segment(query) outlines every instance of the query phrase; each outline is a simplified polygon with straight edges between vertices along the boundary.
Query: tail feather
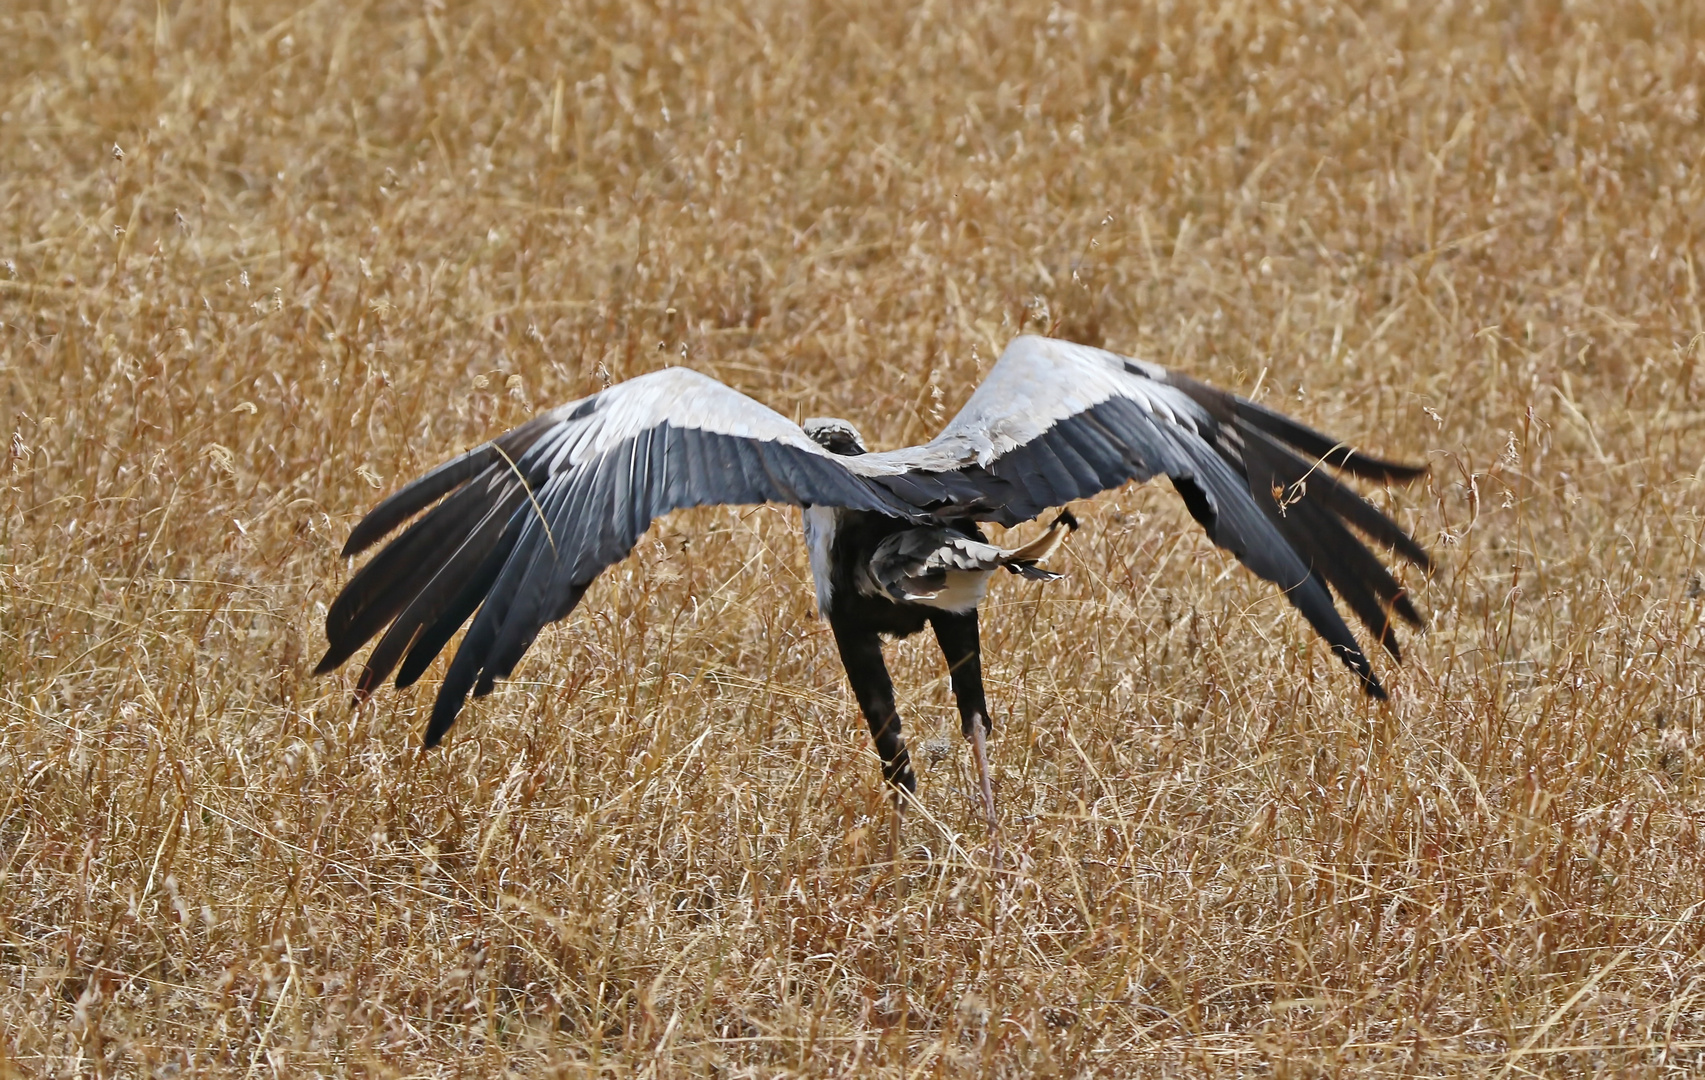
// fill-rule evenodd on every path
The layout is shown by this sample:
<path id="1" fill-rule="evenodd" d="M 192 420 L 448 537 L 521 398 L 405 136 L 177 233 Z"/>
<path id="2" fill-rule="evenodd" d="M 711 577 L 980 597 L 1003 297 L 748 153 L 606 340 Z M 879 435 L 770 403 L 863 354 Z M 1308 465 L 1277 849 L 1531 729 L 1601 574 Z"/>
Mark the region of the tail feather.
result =
<path id="1" fill-rule="evenodd" d="M 1010 572 L 1030 580 L 1047 581 L 1057 580 L 1063 577 L 1062 573 L 1047 570 L 1038 566 L 1033 562 L 1015 562 L 1007 564 L 1006 569 Z"/>
<path id="2" fill-rule="evenodd" d="M 1079 527 L 1079 523 L 1069 510 L 1062 510 L 1043 535 L 1022 546 L 1007 553 L 1007 559 L 1014 564 L 1033 564 L 1049 557 L 1062 545 L 1067 535 Z"/>

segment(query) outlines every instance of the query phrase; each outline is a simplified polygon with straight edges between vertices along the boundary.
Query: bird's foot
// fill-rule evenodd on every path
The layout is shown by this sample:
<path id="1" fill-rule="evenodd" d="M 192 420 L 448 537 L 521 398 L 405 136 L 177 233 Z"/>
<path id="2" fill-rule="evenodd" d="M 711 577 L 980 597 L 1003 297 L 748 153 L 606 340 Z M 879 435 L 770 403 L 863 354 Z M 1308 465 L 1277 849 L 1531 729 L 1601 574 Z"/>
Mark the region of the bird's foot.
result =
<path id="1" fill-rule="evenodd" d="M 987 754 L 987 729 L 981 717 L 977 717 L 972 724 L 970 738 L 974 759 L 977 767 L 988 835 L 991 871 L 998 872 L 1001 867 L 1001 852 L 999 840 L 998 826 Z"/>

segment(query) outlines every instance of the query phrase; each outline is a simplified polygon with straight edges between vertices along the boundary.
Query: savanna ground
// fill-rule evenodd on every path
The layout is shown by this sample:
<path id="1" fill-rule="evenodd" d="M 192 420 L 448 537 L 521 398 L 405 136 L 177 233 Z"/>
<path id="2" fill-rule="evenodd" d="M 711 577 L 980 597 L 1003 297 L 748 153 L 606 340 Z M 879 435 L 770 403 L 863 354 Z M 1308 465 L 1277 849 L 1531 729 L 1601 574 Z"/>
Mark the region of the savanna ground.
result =
<path id="1" fill-rule="evenodd" d="M 307 1074 L 1130 1075 L 1684 1074 L 1705 1066 L 1705 791 L 1700 683 L 1705 10 L 1688 0 L 1649 3 L 1167 4 L 930 3 L 908 12 L 831 4 L 19 1 L 0 9 L 0 506 L 0 1072 L 35 1075 Z M 933 642 L 906 642 L 894 663 L 924 785 L 897 877 L 886 864 L 876 762 L 811 597 L 794 510 L 702 510 L 663 521 L 434 753 L 417 750 L 434 677 L 351 711 L 348 674 L 313 678 L 324 606 L 351 571 L 336 553 L 354 518 L 405 478 L 543 408 L 673 361 L 708 371 L 794 415 L 849 415 L 883 446 L 924 439 L 1024 327 L 1141 354 L 1249 394 L 1377 452 L 1431 463 L 1427 483 L 1374 495 L 1439 555 L 1436 574 L 1409 579 L 1432 627 L 1381 669 L 1393 701 L 1373 707 L 1276 594 L 1207 544 L 1164 482 L 1087 502 L 1055 585 L 1002 582 L 984 613 L 1007 872 L 987 874 L 967 756 Z"/>

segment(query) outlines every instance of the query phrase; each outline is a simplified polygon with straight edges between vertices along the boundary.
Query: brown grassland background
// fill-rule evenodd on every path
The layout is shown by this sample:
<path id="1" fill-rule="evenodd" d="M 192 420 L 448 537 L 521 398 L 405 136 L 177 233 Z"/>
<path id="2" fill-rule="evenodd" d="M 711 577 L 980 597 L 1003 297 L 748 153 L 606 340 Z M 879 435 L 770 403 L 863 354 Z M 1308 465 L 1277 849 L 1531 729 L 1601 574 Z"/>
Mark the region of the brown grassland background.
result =
<path id="1" fill-rule="evenodd" d="M 146 3 L 13 2 L 0 11 L 0 1071 L 38 1075 L 1049 1075 L 1677 1075 L 1705 1067 L 1705 766 L 1701 745 L 1705 9 L 1689 0 L 1407 4 L 927 2 L 913 8 L 815 3 L 162 0 Z M 1021 328 L 1133 352 L 1251 395 L 1378 453 L 1431 463 L 1427 483 L 1373 494 L 1440 557 L 1432 578 L 1408 577 L 1432 624 L 1399 667 L 1380 657 L 1393 701 L 1371 706 L 1278 595 L 1207 543 L 1164 482 L 1088 501 L 1055 585 L 1001 581 L 984 613 L 1006 872 L 987 873 L 970 767 L 933 641 L 892 650 L 923 785 L 898 872 L 887 864 L 876 761 L 811 596 L 793 509 L 706 509 L 664 520 L 434 753 L 417 747 L 435 676 L 352 711 L 349 673 L 313 678 L 325 605 L 351 571 L 336 553 L 355 517 L 407 477 L 545 407 L 668 363 L 689 363 L 794 415 L 848 415 L 883 447 L 927 438 Z"/>

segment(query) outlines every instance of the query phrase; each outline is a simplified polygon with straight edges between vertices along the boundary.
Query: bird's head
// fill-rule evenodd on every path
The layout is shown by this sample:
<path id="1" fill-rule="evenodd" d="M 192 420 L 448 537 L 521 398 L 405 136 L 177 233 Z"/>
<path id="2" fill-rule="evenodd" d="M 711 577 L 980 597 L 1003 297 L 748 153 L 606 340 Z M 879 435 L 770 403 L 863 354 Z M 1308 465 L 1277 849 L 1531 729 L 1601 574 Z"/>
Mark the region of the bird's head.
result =
<path id="1" fill-rule="evenodd" d="M 842 456 L 857 456 L 868 452 L 859 432 L 849 421 L 837 418 L 813 418 L 803 421 L 802 428 L 807 435 L 830 452 Z"/>

